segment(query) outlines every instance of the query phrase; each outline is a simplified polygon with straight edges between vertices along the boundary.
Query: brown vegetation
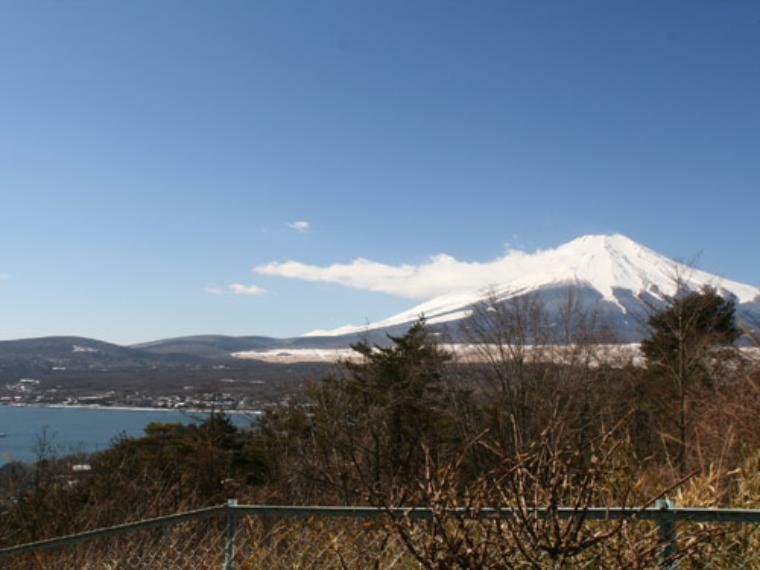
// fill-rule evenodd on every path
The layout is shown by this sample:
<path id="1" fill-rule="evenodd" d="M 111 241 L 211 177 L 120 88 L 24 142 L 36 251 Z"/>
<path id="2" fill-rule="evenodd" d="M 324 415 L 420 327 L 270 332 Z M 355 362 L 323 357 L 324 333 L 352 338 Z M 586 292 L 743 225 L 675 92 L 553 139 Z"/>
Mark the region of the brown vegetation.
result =
<path id="1" fill-rule="evenodd" d="M 434 518 L 424 524 L 403 516 L 390 516 L 388 530 L 418 563 L 428 568 L 469 567 L 555 567 L 572 562 L 609 567 L 648 567 L 660 554 L 651 524 L 590 523 L 583 514 L 591 507 L 620 506 L 636 510 L 667 494 L 685 505 L 760 507 L 758 480 L 760 395 L 758 366 L 730 348 L 735 338 L 732 307 L 714 302 L 708 291 L 675 300 L 650 319 L 652 334 L 643 347 L 649 365 L 610 361 L 601 347 L 613 340 L 595 315 L 568 298 L 561 327 L 549 327 L 540 298 L 524 297 L 513 302 L 484 304 L 471 319 L 467 333 L 483 352 L 477 363 L 460 362 L 439 347 L 420 322 L 386 348 L 357 344 L 363 360 L 350 362 L 321 381 L 308 384 L 301 397 L 266 413 L 255 431 L 240 431 L 219 415 L 199 426 L 151 425 L 142 439 L 124 439 L 90 459 L 94 471 L 83 477 L 72 477 L 65 462 L 42 459 L 23 481 L 13 481 L 20 494 L 4 506 L 0 536 L 5 545 L 220 502 L 231 495 L 252 503 L 418 506 L 433 508 Z M 719 541 L 713 529 L 694 527 L 677 556 L 719 555 Z M 515 516 L 475 525 L 472 517 L 486 507 L 514 508 Z M 578 515 L 561 519 L 558 507 L 571 507 Z M 682 316 L 696 310 L 674 330 L 670 318 Z M 720 336 L 708 311 L 720 312 Z M 535 507 L 547 508 L 546 516 L 536 516 Z"/>

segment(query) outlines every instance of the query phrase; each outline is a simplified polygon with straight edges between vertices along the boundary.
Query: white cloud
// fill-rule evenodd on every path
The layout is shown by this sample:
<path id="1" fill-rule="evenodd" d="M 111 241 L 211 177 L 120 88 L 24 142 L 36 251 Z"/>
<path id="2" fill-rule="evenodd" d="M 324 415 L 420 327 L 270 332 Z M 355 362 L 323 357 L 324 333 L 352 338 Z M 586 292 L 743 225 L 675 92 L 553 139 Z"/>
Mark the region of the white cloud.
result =
<path id="1" fill-rule="evenodd" d="M 295 230 L 303 233 L 307 232 L 310 228 L 310 222 L 303 220 L 299 220 L 287 224 L 288 227 Z"/>
<path id="2" fill-rule="evenodd" d="M 239 295 L 248 295 L 253 296 L 267 294 L 267 290 L 258 286 L 253 284 L 247 285 L 237 283 L 233 283 L 228 286 L 228 290 L 234 294 Z"/>
<path id="3" fill-rule="evenodd" d="M 253 296 L 266 294 L 267 290 L 258 286 L 253 284 L 249 285 L 246 285 L 238 283 L 234 283 L 224 287 L 211 286 L 204 288 L 204 291 L 209 294 L 216 295 L 223 295 L 227 293 L 238 295 L 246 295 Z"/>
<path id="4" fill-rule="evenodd" d="M 310 265 L 295 261 L 275 262 L 255 267 L 257 274 L 312 281 L 336 283 L 357 289 L 382 292 L 401 297 L 416 299 L 429 299 L 438 295 L 471 289 L 481 288 L 486 284 L 497 284 L 515 277 L 516 262 L 526 258 L 527 254 L 519 251 L 511 251 L 502 257 L 486 262 L 470 262 L 460 261 L 447 254 L 434 255 L 419 265 L 389 265 L 360 258 L 346 264 L 337 263 L 327 266 Z"/>

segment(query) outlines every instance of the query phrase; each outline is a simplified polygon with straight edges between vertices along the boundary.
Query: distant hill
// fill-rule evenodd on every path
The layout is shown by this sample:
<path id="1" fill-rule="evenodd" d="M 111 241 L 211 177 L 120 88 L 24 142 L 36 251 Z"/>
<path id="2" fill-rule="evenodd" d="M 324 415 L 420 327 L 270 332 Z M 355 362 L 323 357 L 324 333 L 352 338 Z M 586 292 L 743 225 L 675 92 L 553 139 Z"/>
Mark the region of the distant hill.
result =
<path id="1" fill-rule="evenodd" d="M 43 373 L 53 370 L 110 370 L 132 368 L 189 366 L 201 363 L 203 359 L 193 355 L 184 354 L 157 354 L 133 348 L 121 346 L 88 338 L 59 336 L 5 341 L 0 341 L 0 374 L 9 373 L 13 375 Z"/>
<path id="2" fill-rule="evenodd" d="M 159 340 L 135 345 L 130 348 L 156 355 L 184 354 L 211 359 L 222 359 L 229 358 L 231 353 L 248 350 L 275 348 L 286 341 L 273 338 L 260 336 L 238 337 L 219 335 L 199 335 Z"/>
<path id="3" fill-rule="evenodd" d="M 345 347 L 359 339 L 359 335 L 351 334 L 338 337 L 299 337 L 286 339 L 258 336 L 244 336 L 238 337 L 219 335 L 203 335 L 173 338 L 134 345 L 132 348 L 158 355 L 185 354 L 205 358 L 221 360 L 231 358 L 231 354 L 238 352 L 301 348 L 340 348 Z"/>
<path id="4" fill-rule="evenodd" d="M 0 382 L 16 381 L 25 377 L 37 378 L 46 377 L 53 373 L 58 376 L 71 378 L 79 373 L 84 378 L 100 375 L 104 377 L 115 373 L 156 378 L 162 369 L 173 378 L 181 378 L 183 374 L 197 377 L 197 370 L 227 369 L 231 367 L 244 366 L 248 369 L 256 363 L 242 361 L 231 356 L 238 352 L 307 347 L 339 347 L 350 341 L 346 338 L 306 339 L 279 339 L 259 336 L 237 337 L 218 335 L 203 335 L 160 340 L 133 346 L 122 346 L 89 338 L 60 336 L 4 341 L 0 341 Z M 267 375 L 275 374 L 267 364 Z"/>

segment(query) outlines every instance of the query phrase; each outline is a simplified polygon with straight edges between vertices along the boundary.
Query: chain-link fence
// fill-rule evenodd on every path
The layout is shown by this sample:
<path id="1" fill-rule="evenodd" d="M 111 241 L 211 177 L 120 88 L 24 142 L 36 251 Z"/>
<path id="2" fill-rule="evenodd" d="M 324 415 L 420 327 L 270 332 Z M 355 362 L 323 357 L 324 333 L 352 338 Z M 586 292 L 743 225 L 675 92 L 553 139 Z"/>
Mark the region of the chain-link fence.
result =
<path id="1" fill-rule="evenodd" d="M 359 507 L 286 507 L 237 505 L 233 500 L 227 505 L 158 518 L 0 550 L 0 567 L 11 569 L 205 569 L 348 568 L 491 567 L 556 567 L 556 557 L 549 551 L 532 550 L 525 544 L 515 544 L 514 511 L 498 509 L 436 513 L 426 509 L 383 509 Z M 635 511 L 630 509 L 541 510 L 531 511 L 538 521 L 554 516 L 565 521 L 582 516 L 583 524 L 599 527 L 622 524 L 618 533 L 566 559 L 562 567 L 583 568 L 615 567 L 720 568 L 760 568 L 760 510 L 702 509 L 676 509 L 668 502 L 654 508 Z"/>

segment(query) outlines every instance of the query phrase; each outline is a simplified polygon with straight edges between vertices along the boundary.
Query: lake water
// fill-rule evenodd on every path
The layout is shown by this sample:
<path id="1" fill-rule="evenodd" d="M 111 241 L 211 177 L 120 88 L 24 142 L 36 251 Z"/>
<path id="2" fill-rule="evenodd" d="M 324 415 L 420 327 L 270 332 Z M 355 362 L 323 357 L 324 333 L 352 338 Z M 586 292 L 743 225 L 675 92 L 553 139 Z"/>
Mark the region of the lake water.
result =
<path id="1" fill-rule="evenodd" d="M 72 408 L 55 408 L 32 406 L 19 407 L 9 406 L 0 406 L 0 433 L 7 434 L 0 438 L 0 466 L 12 461 L 34 462 L 37 443 L 44 430 L 59 455 L 79 451 L 97 451 L 108 447 L 111 440 L 122 433 L 134 436 L 142 435 L 147 424 L 154 422 L 174 422 L 191 423 L 203 420 L 208 415 L 201 412 L 185 412 L 181 411 Z M 255 418 L 254 414 L 231 414 L 232 422 L 241 427 L 248 427 Z"/>

